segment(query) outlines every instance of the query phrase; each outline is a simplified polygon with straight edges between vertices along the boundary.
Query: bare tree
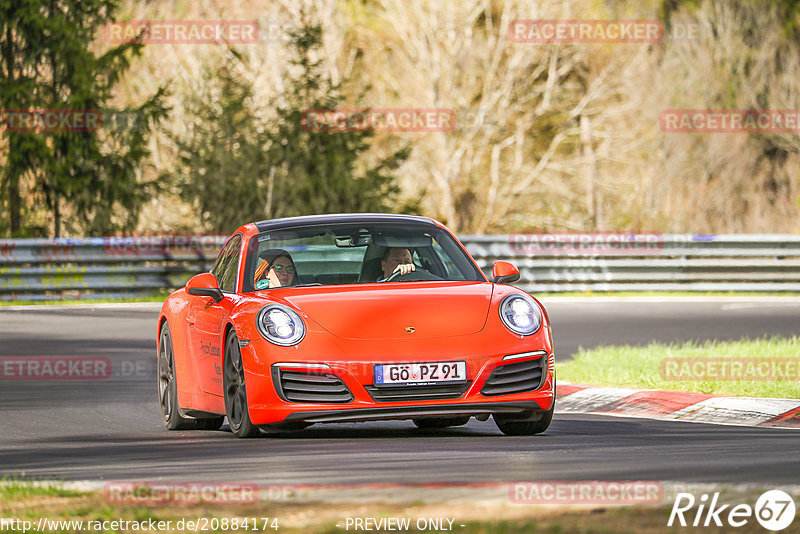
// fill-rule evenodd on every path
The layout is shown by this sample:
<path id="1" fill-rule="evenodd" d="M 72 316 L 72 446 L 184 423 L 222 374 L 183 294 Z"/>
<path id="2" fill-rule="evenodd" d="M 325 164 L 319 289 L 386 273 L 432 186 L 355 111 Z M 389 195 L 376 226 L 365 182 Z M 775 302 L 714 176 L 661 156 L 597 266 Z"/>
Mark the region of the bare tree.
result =
<path id="1" fill-rule="evenodd" d="M 382 22 L 383 42 L 369 51 L 366 63 L 393 67 L 372 71 L 377 100 L 404 107 L 453 108 L 460 119 L 455 130 L 428 134 L 417 143 L 405 171 L 417 178 L 417 188 L 427 183 L 433 184 L 425 208 L 461 232 L 482 232 L 513 228 L 595 227 L 602 192 L 597 161 L 588 166 L 574 164 L 594 153 L 593 140 L 580 141 L 580 118 L 602 130 L 603 124 L 590 119 L 601 116 L 616 92 L 615 69 L 619 70 L 630 53 L 614 54 L 605 48 L 579 43 L 521 43 L 509 41 L 508 32 L 515 19 L 565 19 L 577 17 L 572 4 L 563 2 L 468 1 L 382 0 L 376 15 Z M 591 207 L 581 200 L 586 196 L 575 193 L 576 182 L 592 183 Z"/>
<path id="2" fill-rule="evenodd" d="M 381 0 L 366 3 L 331 0 L 210 2 L 178 4 L 129 0 L 120 17 L 139 19 L 257 19 L 260 27 L 260 43 L 239 48 L 252 67 L 247 73 L 265 119 L 275 112 L 266 104 L 281 92 L 287 62 L 284 32 L 310 13 L 324 23 L 322 58 L 332 80 L 357 80 L 344 91 L 354 103 L 360 94 L 370 107 L 441 108 L 454 110 L 457 121 L 453 130 L 425 133 L 383 133 L 367 158 L 379 159 L 406 142 L 413 148 L 399 181 L 405 197 L 420 200 L 422 213 L 437 217 L 461 232 L 501 232 L 531 230 L 631 230 L 719 232 L 800 232 L 799 136 L 795 133 L 666 133 L 659 128 L 659 114 L 665 109 L 800 109 L 800 44 L 786 24 L 785 2 L 761 3 L 744 0 L 671 3 L 666 37 L 658 43 L 517 43 L 508 38 L 509 25 L 516 19 L 565 19 L 656 18 L 659 2 L 607 2 L 599 0 Z M 224 45 L 150 46 L 131 72 L 132 83 L 119 93 L 120 104 L 136 101 L 163 80 L 170 79 L 171 130 L 190 128 L 193 120 L 182 107 L 187 95 L 202 88 L 200 72 L 228 52 Z M 155 226 L 192 225 L 193 210 L 168 194 L 153 201 L 141 224 Z M 176 159 L 163 133 L 150 138 L 155 168 L 170 169 Z M 688 37 L 674 38 L 676 27 L 695 29 Z"/>

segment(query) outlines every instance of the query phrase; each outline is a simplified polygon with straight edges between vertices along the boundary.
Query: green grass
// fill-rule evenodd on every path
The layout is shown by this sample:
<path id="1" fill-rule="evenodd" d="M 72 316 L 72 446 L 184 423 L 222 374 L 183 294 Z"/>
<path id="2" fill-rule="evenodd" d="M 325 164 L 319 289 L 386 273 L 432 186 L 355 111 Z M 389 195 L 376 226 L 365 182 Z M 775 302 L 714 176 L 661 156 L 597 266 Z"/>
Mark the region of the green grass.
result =
<path id="1" fill-rule="evenodd" d="M 587 350 L 581 349 L 573 360 L 557 365 L 558 379 L 578 384 L 682 391 L 721 395 L 787 398 L 800 399 L 800 382 L 797 375 L 797 370 L 800 363 L 800 337 L 723 342 L 711 341 L 700 343 L 691 342 L 668 344 L 653 343 L 644 347 L 624 346 L 605 346 Z M 669 359 L 699 358 L 722 358 L 740 361 L 747 365 L 749 359 L 785 359 L 794 361 L 794 371 L 784 372 L 787 376 L 781 377 L 768 372 L 768 376 L 776 378 L 768 380 L 753 380 L 748 376 L 743 377 L 746 371 L 734 373 L 739 379 L 732 380 L 720 379 L 722 370 L 706 372 L 707 380 L 677 380 L 688 376 L 684 360 L 664 362 Z"/>
<path id="2" fill-rule="evenodd" d="M 65 489 L 56 484 L 49 484 L 45 482 L 40 482 L 14 477 L 3 476 L 0 480 L 0 501 L 6 501 L 14 499 L 27 499 L 33 497 L 76 497 L 86 494 L 83 492 Z"/>

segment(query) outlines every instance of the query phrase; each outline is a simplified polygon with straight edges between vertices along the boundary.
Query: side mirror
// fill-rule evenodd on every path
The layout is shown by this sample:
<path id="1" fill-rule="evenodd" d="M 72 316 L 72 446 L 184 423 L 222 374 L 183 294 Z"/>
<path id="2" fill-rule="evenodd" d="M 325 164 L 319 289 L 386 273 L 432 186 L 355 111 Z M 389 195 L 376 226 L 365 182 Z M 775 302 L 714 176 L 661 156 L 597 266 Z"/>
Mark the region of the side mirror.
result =
<path id="1" fill-rule="evenodd" d="M 498 261 L 494 263 L 492 271 L 493 283 L 503 283 L 505 284 L 517 281 L 520 277 L 520 272 L 512 263 L 504 261 Z"/>
<path id="2" fill-rule="evenodd" d="M 186 292 L 191 295 L 198 296 L 205 296 L 213 298 L 216 303 L 219 303 L 224 297 L 221 290 L 219 289 L 216 277 L 210 273 L 201 273 L 191 278 L 186 285 Z"/>

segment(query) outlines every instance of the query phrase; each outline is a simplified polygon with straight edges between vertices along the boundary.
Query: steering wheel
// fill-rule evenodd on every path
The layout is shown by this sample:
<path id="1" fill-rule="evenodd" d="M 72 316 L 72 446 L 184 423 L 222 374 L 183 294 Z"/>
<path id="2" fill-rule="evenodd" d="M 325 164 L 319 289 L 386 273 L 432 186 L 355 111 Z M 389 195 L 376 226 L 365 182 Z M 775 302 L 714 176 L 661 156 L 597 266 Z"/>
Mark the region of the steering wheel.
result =
<path id="1" fill-rule="evenodd" d="M 399 270 L 393 272 L 389 277 L 384 280 L 384 282 L 403 281 L 420 281 L 443 280 L 442 278 L 432 274 L 424 269 L 420 268 L 403 275 Z"/>

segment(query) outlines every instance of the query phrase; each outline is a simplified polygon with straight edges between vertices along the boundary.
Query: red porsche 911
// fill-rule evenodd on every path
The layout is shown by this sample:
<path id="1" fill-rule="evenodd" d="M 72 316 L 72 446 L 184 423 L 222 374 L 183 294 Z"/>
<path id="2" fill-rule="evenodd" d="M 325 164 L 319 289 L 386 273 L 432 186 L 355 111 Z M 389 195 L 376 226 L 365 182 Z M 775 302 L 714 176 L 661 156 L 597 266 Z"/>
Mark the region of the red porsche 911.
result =
<path id="1" fill-rule="evenodd" d="M 442 224 L 425 217 L 379 214 L 348 214 L 286 218 L 243 225 L 227 240 L 210 272 L 195 276 L 165 300 L 158 318 L 158 395 L 163 421 L 168 429 L 219 429 L 226 416 L 231 431 L 238 437 L 254 437 L 263 429 L 299 429 L 314 423 L 409 419 L 421 429 L 465 425 L 472 416 L 484 421 L 491 415 L 501 432 L 511 435 L 532 435 L 546 431 L 552 419 L 555 397 L 554 354 L 549 318 L 540 302 L 509 284 L 519 278 L 519 272 L 510 262 L 496 261 L 489 281 L 459 241 Z"/>

